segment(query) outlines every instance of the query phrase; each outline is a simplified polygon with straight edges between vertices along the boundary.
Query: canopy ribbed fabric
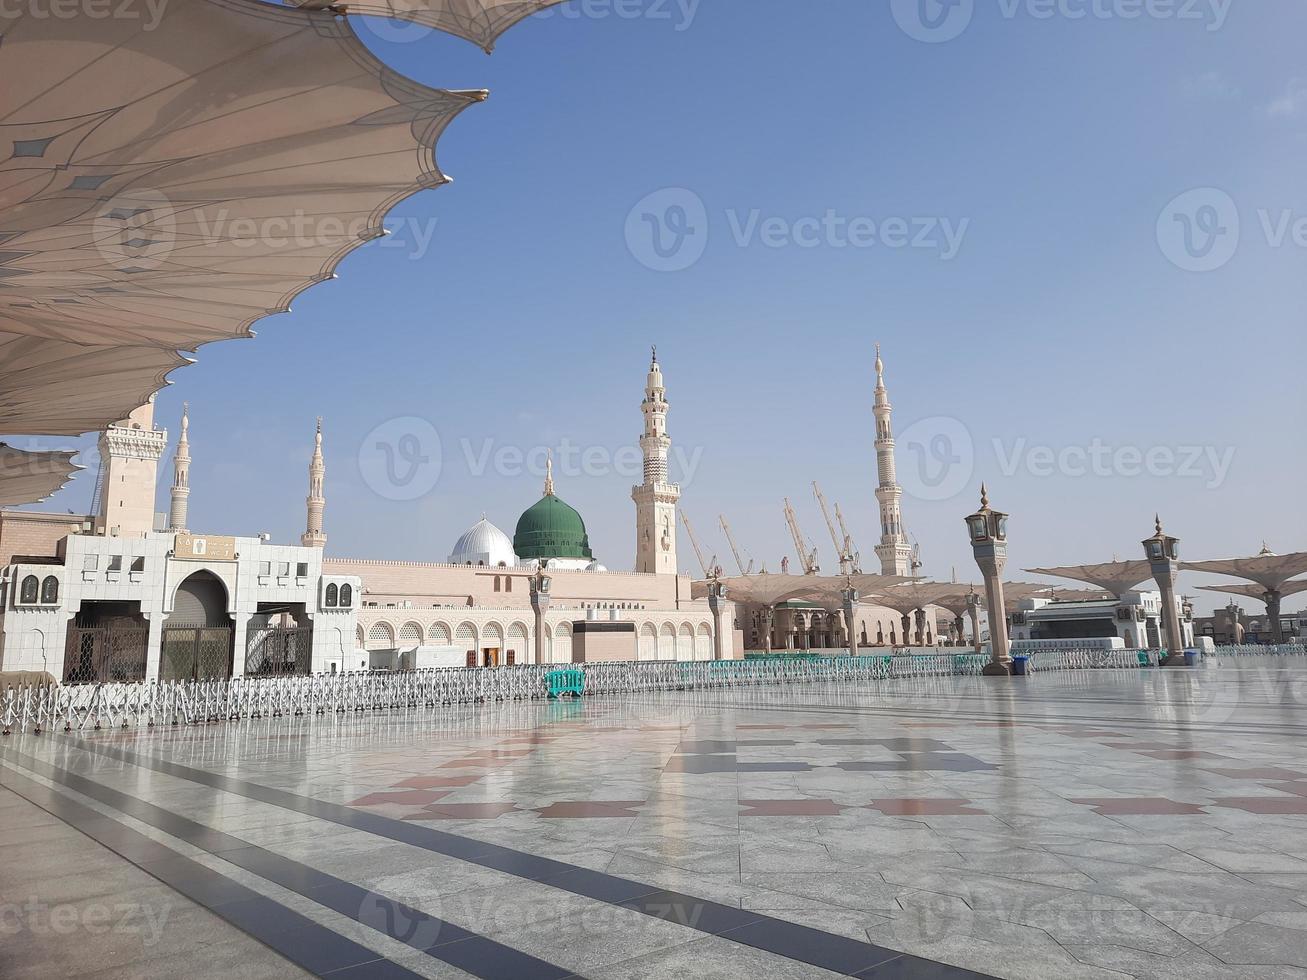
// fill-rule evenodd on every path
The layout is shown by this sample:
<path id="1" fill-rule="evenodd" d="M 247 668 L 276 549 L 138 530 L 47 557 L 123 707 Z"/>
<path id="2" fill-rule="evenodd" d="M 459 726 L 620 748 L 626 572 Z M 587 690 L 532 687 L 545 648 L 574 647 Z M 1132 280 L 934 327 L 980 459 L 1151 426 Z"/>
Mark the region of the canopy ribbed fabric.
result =
<path id="1" fill-rule="evenodd" d="M 1259 585 L 1249 584 L 1231 584 L 1220 586 L 1208 585 L 1195 587 L 1199 590 L 1243 596 L 1265 602 L 1265 595 L 1269 590 Z M 1282 599 L 1307 591 L 1307 580 L 1287 582 L 1279 590 Z"/>
<path id="2" fill-rule="evenodd" d="M 73 452 L 53 451 L 25 451 L 0 442 L 0 507 L 43 500 L 62 488 L 81 467 L 72 462 Z"/>
<path id="3" fill-rule="evenodd" d="M 1030 568 L 1024 570 L 1032 574 L 1040 574 L 1086 582 L 1119 598 L 1120 596 L 1152 578 L 1151 566 L 1146 559 L 1049 568 Z"/>
<path id="4" fill-rule="evenodd" d="M 83 343 L 193 348 L 205 342 L 248 335 L 252 322 L 285 310 L 296 293 L 326 278 L 347 252 L 382 234 L 382 219 L 389 208 L 412 193 L 446 182 L 432 155 L 435 141 L 452 118 L 485 93 L 430 90 L 397 75 L 370 56 L 343 19 L 238 0 L 189 0 L 166 6 L 156 29 L 146 31 L 135 21 L 108 19 L 41 19 L 21 15 L 6 27 L 0 45 L 0 147 L 11 146 L 0 176 L 0 330 Z"/>
<path id="5" fill-rule="evenodd" d="M 489 51 L 501 35 L 520 21 L 563 0 L 351 0 L 347 3 L 340 3 L 336 0 L 283 0 L 289 5 L 311 10 L 320 10 L 336 4 L 352 15 L 371 15 L 420 23 L 466 39 Z"/>
<path id="6" fill-rule="evenodd" d="M 1256 583 L 1265 591 L 1282 591 L 1286 582 L 1299 575 L 1307 572 L 1307 552 L 1300 552 L 1283 555 L 1275 555 L 1267 551 L 1256 557 L 1183 562 L 1183 569 L 1232 576 Z"/>
<path id="7" fill-rule="evenodd" d="M 0 432 L 74 436 L 125 417 L 166 383 L 168 373 L 190 361 L 172 349 L 148 347 L 89 346 L 38 337 L 0 332 Z"/>

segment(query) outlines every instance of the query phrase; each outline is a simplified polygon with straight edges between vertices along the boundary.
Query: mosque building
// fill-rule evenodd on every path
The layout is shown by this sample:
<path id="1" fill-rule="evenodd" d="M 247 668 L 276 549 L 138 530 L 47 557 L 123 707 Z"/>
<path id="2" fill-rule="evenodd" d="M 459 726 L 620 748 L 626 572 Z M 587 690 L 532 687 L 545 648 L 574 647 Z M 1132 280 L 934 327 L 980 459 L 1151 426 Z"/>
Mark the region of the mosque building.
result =
<path id="1" fill-rule="evenodd" d="M 743 652 L 730 605 L 692 598 L 690 579 L 677 571 L 675 524 L 679 487 L 668 482 L 667 398 L 655 352 L 646 378 L 643 415 L 644 482 L 634 489 L 637 567 L 631 572 L 611 572 L 596 558 L 582 516 L 556 494 L 551 464 L 541 496 L 519 516 L 512 539 L 483 516 L 459 538 L 443 563 L 423 563 L 323 557 L 327 539 L 323 429 L 318 420 L 309 467 L 305 530 L 298 545 L 273 545 L 263 537 L 203 534 L 189 528 L 190 469 L 189 410 L 184 410 L 174 458 L 168 512 L 154 512 L 157 466 L 168 445 L 167 431 L 155 426 L 153 399 L 100 437 L 101 466 L 90 516 L 0 510 L 0 671 L 31 670 L 64 681 L 154 680 L 319 672 L 443 664 L 480 665 L 723 658 Z"/>

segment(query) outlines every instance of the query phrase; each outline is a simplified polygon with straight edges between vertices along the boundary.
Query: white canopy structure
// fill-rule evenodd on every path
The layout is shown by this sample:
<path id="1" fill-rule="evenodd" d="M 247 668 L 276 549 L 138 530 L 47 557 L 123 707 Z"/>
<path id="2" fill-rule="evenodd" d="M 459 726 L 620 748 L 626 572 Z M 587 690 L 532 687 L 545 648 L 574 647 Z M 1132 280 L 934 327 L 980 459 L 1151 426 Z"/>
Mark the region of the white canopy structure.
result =
<path id="1" fill-rule="evenodd" d="M 1146 559 L 1048 568 L 1030 568 L 1024 570 L 1030 573 L 1070 579 L 1088 583 L 1118 598 L 1152 578 L 1151 567 Z"/>
<path id="2" fill-rule="evenodd" d="M 1283 643 L 1283 632 L 1280 620 L 1280 604 L 1283 597 L 1302 590 L 1296 589 L 1286 592 L 1290 579 L 1307 572 L 1307 551 L 1278 556 L 1264 546 L 1261 552 L 1255 557 L 1183 562 L 1183 567 L 1187 570 L 1227 575 L 1255 583 L 1260 593 L 1257 597 L 1266 603 L 1275 643 Z M 1233 591 L 1228 588 L 1212 587 L 1210 591 Z M 1238 594 L 1255 595 L 1250 590 Z"/>
<path id="3" fill-rule="evenodd" d="M 502 34 L 523 19 L 564 0 L 351 0 L 346 4 L 333 0 L 283 0 L 288 4 L 311 10 L 322 10 L 336 5 L 352 14 L 372 15 L 420 23 L 472 41 L 489 52 Z"/>
<path id="4" fill-rule="evenodd" d="M 410 195 L 448 181 L 434 160 L 435 143 L 453 117 L 487 93 L 430 89 L 398 75 L 374 58 L 338 13 L 271 5 L 254 0 L 188 0 L 161 6 L 148 29 L 139 18 L 49 17 L 21 4 L 5 18 L 0 44 L 0 432 L 73 436 L 121 420 L 167 382 L 167 374 L 189 361 L 176 352 L 219 340 L 252 336 L 251 326 L 264 315 L 287 311 L 295 294 L 327 278 L 348 252 L 383 234 L 382 220 L 390 208 Z M 541 3 L 448 0 L 418 5 L 453 29 L 463 24 L 480 40 L 492 37 Z"/>
<path id="5" fill-rule="evenodd" d="M 72 462 L 73 452 L 43 452 L 22 450 L 0 443 L 0 507 L 42 500 L 48 497 L 64 486 L 81 467 Z"/>

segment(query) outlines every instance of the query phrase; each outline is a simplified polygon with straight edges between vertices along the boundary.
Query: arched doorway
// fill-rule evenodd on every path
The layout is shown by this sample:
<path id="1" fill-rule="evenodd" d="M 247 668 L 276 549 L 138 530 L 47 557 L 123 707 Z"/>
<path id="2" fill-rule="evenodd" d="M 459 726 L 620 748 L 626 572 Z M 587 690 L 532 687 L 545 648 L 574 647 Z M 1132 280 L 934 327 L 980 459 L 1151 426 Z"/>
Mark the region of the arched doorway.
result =
<path id="1" fill-rule="evenodd" d="M 213 572 L 202 570 L 190 575 L 180 583 L 174 595 L 173 610 L 163 624 L 160 663 L 160 680 L 191 680 L 231 677 L 234 632 L 232 619 L 227 612 L 227 588 Z"/>

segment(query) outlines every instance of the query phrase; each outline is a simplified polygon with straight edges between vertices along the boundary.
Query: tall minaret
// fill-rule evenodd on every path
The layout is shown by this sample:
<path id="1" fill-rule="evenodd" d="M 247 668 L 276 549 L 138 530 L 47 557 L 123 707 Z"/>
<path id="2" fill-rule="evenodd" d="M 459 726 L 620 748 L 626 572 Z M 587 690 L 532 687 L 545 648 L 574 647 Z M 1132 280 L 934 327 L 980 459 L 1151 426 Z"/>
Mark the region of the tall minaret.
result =
<path id="1" fill-rule="evenodd" d="M 876 424 L 875 448 L 877 456 L 878 484 L 875 494 L 879 504 L 882 531 L 880 542 L 875 548 L 885 575 L 912 575 L 912 551 L 902 524 L 901 507 L 902 487 L 897 483 L 894 441 L 891 422 L 892 409 L 884 381 L 884 366 L 877 343 L 875 364 L 876 374 L 874 413 Z"/>
<path id="2" fill-rule="evenodd" d="M 680 486 L 668 482 L 668 456 L 670 445 L 666 420 L 668 407 L 661 369 L 654 348 L 642 406 L 644 430 L 640 443 L 643 454 L 644 484 L 633 488 L 632 495 L 637 511 L 636 573 L 676 574 L 678 570 L 676 547 L 676 504 L 680 495 Z"/>
<path id="3" fill-rule="evenodd" d="M 318 417 L 315 438 L 315 445 L 309 468 L 309 494 L 307 498 L 307 516 L 306 531 L 301 538 L 301 544 L 305 547 L 323 548 L 327 540 L 323 528 L 323 518 L 325 503 L 323 492 L 325 469 L 322 447 L 322 418 Z"/>
<path id="4" fill-rule="evenodd" d="M 174 458 L 174 478 L 170 493 L 169 531 L 183 532 L 187 530 L 189 486 L 189 466 L 191 462 L 188 434 L 189 421 L 188 414 L 188 404 L 184 402 L 180 428 L 180 433 Z"/>

